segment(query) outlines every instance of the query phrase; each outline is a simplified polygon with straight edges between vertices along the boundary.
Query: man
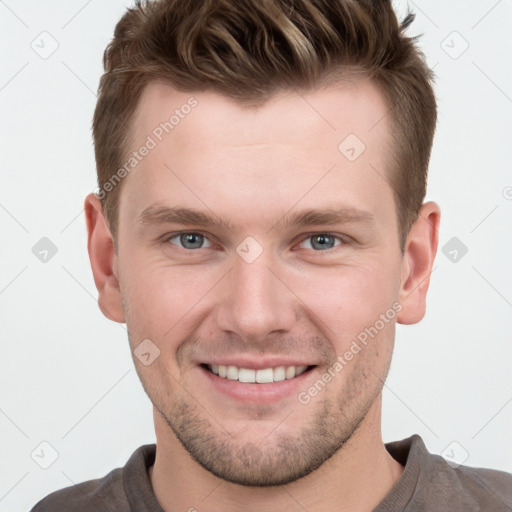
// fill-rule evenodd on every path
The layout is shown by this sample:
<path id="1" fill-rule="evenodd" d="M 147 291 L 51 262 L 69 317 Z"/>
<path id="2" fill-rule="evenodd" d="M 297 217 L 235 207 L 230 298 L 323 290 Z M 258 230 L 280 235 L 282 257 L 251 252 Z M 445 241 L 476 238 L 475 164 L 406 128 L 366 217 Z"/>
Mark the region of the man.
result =
<path id="1" fill-rule="evenodd" d="M 101 478 L 57 491 L 40 501 L 32 510 L 221 511 L 292 511 L 511 510 L 512 476 L 504 472 L 450 465 L 440 457 L 428 453 L 419 435 L 384 445 L 380 432 L 382 390 L 391 361 L 396 323 L 413 324 L 423 319 L 429 279 L 437 249 L 440 209 L 434 202 L 424 202 L 427 171 L 436 121 L 436 103 L 431 84 L 433 77 L 416 45 L 403 33 L 413 20 L 412 13 L 399 25 L 390 1 L 307 0 L 252 0 L 193 2 L 163 0 L 137 4 L 121 18 L 106 54 L 93 126 L 99 190 L 85 199 L 89 254 L 102 313 L 115 322 L 126 322 L 135 368 L 153 405 L 157 444 L 138 447 L 125 466 Z"/>

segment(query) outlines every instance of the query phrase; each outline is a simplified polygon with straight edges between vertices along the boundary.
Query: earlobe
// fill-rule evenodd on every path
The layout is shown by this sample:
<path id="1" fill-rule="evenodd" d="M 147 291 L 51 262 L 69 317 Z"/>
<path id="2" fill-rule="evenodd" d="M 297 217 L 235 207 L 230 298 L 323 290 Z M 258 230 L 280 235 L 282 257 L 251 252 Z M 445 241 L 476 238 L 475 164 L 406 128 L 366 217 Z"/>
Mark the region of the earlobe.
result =
<path id="1" fill-rule="evenodd" d="M 439 206 L 433 202 L 427 202 L 420 207 L 418 218 L 411 228 L 407 238 L 402 264 L 402 276 L 400 287 L 400 301 L 402 309 L 397 317 L 398 324 L 413 324 L 418 322 L 424 317 L 426 309 L 426 295 L 429 287 L 430 277 L 437 250 L 439 235 L 440 218 L 441 214 Z"/>
<path id="2" fill-rule="evenodd" d="M 108 318 L 116 322 L 123 323 L 125 322 L 117 271 L 117 259 L 111 234 L 105 219 L 101 203 L 96 194 L 92 193 L 86 196 L 84 206 L 88 236 L 88 252 L 94 279 L 98 292 L 98 304 L 103 314 Z"/>

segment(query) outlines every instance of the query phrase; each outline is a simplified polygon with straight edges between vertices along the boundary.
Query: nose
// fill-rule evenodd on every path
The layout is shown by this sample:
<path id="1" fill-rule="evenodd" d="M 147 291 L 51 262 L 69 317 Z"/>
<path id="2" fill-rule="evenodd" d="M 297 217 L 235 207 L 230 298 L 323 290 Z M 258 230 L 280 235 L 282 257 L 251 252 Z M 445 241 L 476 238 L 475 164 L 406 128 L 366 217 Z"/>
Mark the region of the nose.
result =
<path id="1" fill-rule="evenodd" d="M 223 281 L 222 298 L 217 311 L 217 327 L 223 331 L 236 334 L 245 342 L 249 344 L 262 344 L 269 335 L 277 333 L 282 334 L 289 333 L 296 321 L 296 315 L 299 301 L 290 286 L 280 274 L 271 254 L 267 257 L 265 250 L 257 259 L 251 263 L 246 262 L 243 258 L 236 256 L 233 268 Z"/>

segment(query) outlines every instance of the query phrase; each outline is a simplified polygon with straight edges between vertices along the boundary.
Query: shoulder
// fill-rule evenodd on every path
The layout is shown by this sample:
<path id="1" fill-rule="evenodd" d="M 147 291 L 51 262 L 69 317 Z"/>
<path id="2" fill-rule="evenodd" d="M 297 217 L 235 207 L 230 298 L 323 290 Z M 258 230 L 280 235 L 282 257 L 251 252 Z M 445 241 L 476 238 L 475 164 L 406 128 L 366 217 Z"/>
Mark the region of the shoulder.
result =
<path id="1" fill-rule="evenodd" d="M 123 468 L 116 468 L 102 478 L 95 479 L 87 481 L 58 490 L 51 493 L 41 500 L 32 508 L 30 512 L 55 512 L 65 510 L 72 510 L 75 512 L 81 512 L 97 510 L 117 510 L 121 511 L 125 510 L 129 510 L 128 503 L 123 488 Z"/>
<path id="2" fill-rule="evenodd" d="M 485 468 L 476 468 L 468 466 L 460 466 L 451 470 L 457 475 L 456 480 L 460 483 L 460 487 L 466 490 L 467 495 L 472 498 L 474 502 L 480 504 L 493 503 L 497 508 L 492 510 L 508 511 L 512 510 L 512 474 L 502 471 Z"/>
<path id="3" fill-rule="evenodd" d="M 417 503 L 433 502 L 439 507 L 446 507 L 454 511 L 475 512 L 484 510 L 490 512 L 510 512 L 512 508 L 512 474 L 496 470 L 484 468 L 477 468 L 466 466 L 451 467 L 443 458 L 433 454 L 432 457 L 442 459 L 435 461 L 429 482 L 425 483 L 416 496 Z M 415 510 L 414 505 L 410 510 Z"/>
<path id="4" fill-rule="evenodd" d="M 154 461 L 155 445 L 143 445 L 136 449 L 130 457 L 125 466 L 114 469 L 103 477 L 86 481 L 52 492 L 34 505 L 30 512 L 61 512 L 66 509 L 75 512 L 93 512 L 98 511 L 127 512 L 133 509 L 130 497 L 130 490 L 126 490 L 127 484 L 143 490 L 150 485 L 147 473 L 147 467 Z"/>
<path id="5" fill-rule="evenodd" d="M 405 510 L 445 510 L 471 512 L 471 511 L 508 512 L 512 511 L 512 474 L 502 471 L 484 468 L 477 468 L 453 463 L 439 455 L 428 452 L 420 436 L 415 435 L 410 438 L 401 442 L 401 448 L 409 447 L 408 457 L 412 458 L 411 462 L 418 463 L 417 479 L 413 495 Z"/>

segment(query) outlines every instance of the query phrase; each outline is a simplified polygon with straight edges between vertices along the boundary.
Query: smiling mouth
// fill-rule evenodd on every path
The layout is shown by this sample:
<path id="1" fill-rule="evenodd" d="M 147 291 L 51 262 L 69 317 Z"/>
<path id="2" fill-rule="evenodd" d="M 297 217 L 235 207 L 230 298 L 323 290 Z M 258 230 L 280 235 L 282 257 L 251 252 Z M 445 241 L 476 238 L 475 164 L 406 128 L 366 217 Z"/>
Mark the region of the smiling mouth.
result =
<path id="1" fill-rule="evenodd" d="M 204 368 L 221 378 L 234 381 L 238 381 L 244 383 L 257 383 L 262 384 L 290 380 L 314 368 L 317 365 L 285 366 L 271 367 L 257 370 L 230 365 L 226 366 L 224 365 L 202 364 Z"/>

